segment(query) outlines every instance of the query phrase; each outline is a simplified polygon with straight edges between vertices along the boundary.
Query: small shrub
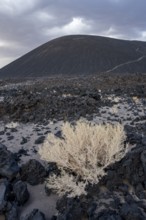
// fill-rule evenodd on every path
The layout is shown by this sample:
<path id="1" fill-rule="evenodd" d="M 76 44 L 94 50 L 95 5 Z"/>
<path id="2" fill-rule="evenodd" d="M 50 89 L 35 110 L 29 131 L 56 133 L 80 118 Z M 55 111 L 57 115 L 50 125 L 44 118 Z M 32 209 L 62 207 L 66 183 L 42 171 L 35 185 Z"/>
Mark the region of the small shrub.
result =
<path id="1" fill-rule="evenodd" d="M 42 147 L 39 151 L 42 159 L 51 162 L 55 162 L 61 171 L 61 175 L 59 176 L 52 175 L 47 181 L 48 187 L 56 191 L 59 195 L 68 194 L 68 196 L 74 196 L 84 194 L 86 194 L 85 187 L 88 183 L 94 184 L 98 183 L 100 177 L 104 175 L 104 168 L 110 164 L 120 159 L 124 156 L 125 152 L 124 145 L 123 143 L 125 139 L 125 133 L 122 125 L 113 125 L 109 124 L 105 125 L 96 125 L 88 122 L 78 121 L 75 126 L 74 126 L 67 122 L 63 125 L 62 130 L 62 134 L 63 138 L 59 138 L 52 134 L 49 134 L 44 143 Z"/>

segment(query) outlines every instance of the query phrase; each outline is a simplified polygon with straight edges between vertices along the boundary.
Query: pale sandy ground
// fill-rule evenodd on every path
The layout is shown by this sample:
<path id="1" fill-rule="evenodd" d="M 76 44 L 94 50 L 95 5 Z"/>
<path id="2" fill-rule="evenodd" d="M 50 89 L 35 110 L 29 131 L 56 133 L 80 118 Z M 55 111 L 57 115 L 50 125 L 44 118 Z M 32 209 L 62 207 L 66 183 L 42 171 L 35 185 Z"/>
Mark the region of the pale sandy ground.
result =
<path id="1" fill-rule="evenodd" d="M 114 95 L 108 96 L 104 99 L 107 99 L 113 103 L 112 107 L 104 106 L 106 107 L 101 107 L 99 111 L 101 116 L 95 115 L 94 120 L 96 123 L 111 122 L 115 123 L 117 122 L 123 124 L 123 125 L 130 124 L 132 120 L 136 119 L 138 117 L 146 116 L 146 103 L 145 106 L 143 104 L 144 100 L 146 102 L 146 99 L 140 99 L 136 97 L 131 98 L 133 99 L 126 97 L 128 96 L 122 97 L 116 97 Z M 130 105 L 129 103 L 130 100 Z M 140 123 L 142 122 L 141 120 Z M 144 120 L 143 122 L 145 122 Z"/>
<path id="2" fill-rule="evenodd" d="M 36 153 L 33 152 L 34 148 L 37 151 L 42 144 L 35 144 L 35 140 L 41 136 L 47 136 L 46 132 L 48 131 L 54 134 L 58 132 L 61 129 L 62 121 L 60 121 L 53 123 L 54 122 L 49 122 L 48 125 L 44 126 L 45 125 L 39 125 L 31 123 L 25 124 L 14 123 L 12 122 L 8 124 L 4 124 L 3 122 L 0 122 L 0 131 L 6 130 L 5 134 L 0 136 L 1 139 L 0 142 L 4 144 L 7 148 L 9 150 L 14 153 L 16 153 L 21 149 L 28 150 L 27 154 L 29 155 L 25 156 L 22 156 L 21 159 L 21 163 L 23 163 L 29 160 L 30 159 L 35 159 L 40 160 L 40 156 Z M 21 144 L 23 137 L 27 139 L 27 143 L 23 144 Z M 8 139 L 10 135 L 15 136 L 14 137 L 12 140 L 8 140 Z M 15 132 L 11 132 L 12 127 L 13 128 L 15 128 L 18 130 Z M 6 134 L 9 133 L 11 134 L 9 135 Z M 39 128 L 39 132 L 38 130 Z"/>
<path id="3" fill-rule="evenodd" d="M 48 220 L 57 212 L 56 209 L 56 202 L 58 198 L 58 196 L 53 194 L 47 197 L 44 188 L 44 184 L 35 186 L 32 186 L 28 184 L 28 191 L 31 192 L 30 195 L 29 201 L 21 208 L 20 209 L 20 219 L 26 215 L 26 214 L 31 212 L 34 208 L 36 208 L 43 212 L 45 214 L 46 218 L 46 220 Z"/>
<path id="4" fill-rule="evenodd" d="M 30 123 L 26 124 L 18 123 L 13 123 L 5 124 L 2 122 L 0 122 L 0 131 L 6 130 L 5 134 L 0 136 L 0 142 L 4 144 L 11 151 L 15 153 L 19 151 L 22 148 L 29 151 L 27 156 L 22 156 L 20 163 L 24 163 L 30 159 L 34 158 L 38 160 L 43 164 L 38 153 L 34 153 L 33 149 L 37 150 L 43 145 L 36 145 L 35 140 L 42 135 L 47 136 L 46 132 L 48 131 L 54 134 L 61 130 L 61 127 L 63 123 L 62 121 L 50 122 L 46 125 L 41 125 Z M 113 103 L 112 107 L 103 107 L 99 109 L 99 114 L 95 115 L 93 121 L 96 123 L 110 122 L 115 123 L 120 122 L 123 124 L 130 124 L 131 120 L 131 117 L 133 121 L 137 117 L 146 116 L 146 106 L 143 105 L 142 100 L 133 97 L 133 103 L 129 105 L 128 102 L 128 98 L 114 97 L 116 96 L 112 95 L 107 97 L 105 97 Z M 45 193 L 44 189 L 44 185 L 32 186 L 28 185 L 28 189 L 30 194 L 30 198 L 28 202 L 20 209 L 20 214 L 21 218 L 31 211 L 35 208 L 37 208 L 41 211 L 46 215 L 46 219 L 49 220 L 52 215 L 57 213 L 55 208 L 58 197 L 56 195 L 52 195 L 48 197 Z M 21 145 L 22 137 L 27 138 L 27 143 Z M 11 135 L 15 136 L 12 140 L 8 140 L 8 137 Z M 11 128 L 15 128 L 18 130 L 15 132 L 11 132 Z M 4 220 L 4 218 L 0 215 L 0 220 Z"/>

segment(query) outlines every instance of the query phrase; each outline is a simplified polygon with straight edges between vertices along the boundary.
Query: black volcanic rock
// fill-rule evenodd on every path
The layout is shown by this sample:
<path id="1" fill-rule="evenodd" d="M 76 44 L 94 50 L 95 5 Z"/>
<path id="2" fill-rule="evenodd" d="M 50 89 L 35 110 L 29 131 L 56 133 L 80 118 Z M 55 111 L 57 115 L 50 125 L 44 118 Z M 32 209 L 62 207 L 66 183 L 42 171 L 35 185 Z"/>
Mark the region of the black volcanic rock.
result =
<path id="1" fill-rule="evenodd" d="M 7 199 L 6 199 L 9 189 L 9 184 L 7 180 L 5 179 L 0 179 L 0 214 L 3 213 L 4 209 L 5 210 L 7 202 Z"/>
<path id="2" fill-rule="evenodd" d="M 86 75 L 91 74 L 95 74 L 103 72 L 130 73 L 142 73 L 146 72 L 146 42 L 134 41 L 121 40 L 104 37 L 84 35 L 72 35 L 70 36 L 66 36 L 55 39 L 48 42 L 30 52 L 4 67 L 0 71 L 0 78 L 31 77 L 36 77 L 56 75 L 67 75 L 84 74 Z"/>
<path id="3" fill-rule="evenodd" d="M 20 179 L 19 181 L 18 181 L 14 184 L 13 188 L 14 194 L 15 192 L 16 199 L 19 205 L 22 205 L 26 203 L 29 198 L 29 193 L 27 189 L 27 185 L 26 183 L 21 181 Z"/>
<path id="4" fill-rule="evenodd" d="M 36 185 L 40 183 L 43 183 L 44 179 L 46 175 L 46 173 L 45 169 L 42 165 L 41 163 L 34 159 L 32 159 L 27 162 L 27 163 L 22 165 L 20 175 L 22 180 L 27 182 L 32 185 Z"/>
<path id="5" fill-rule="evenodd" d="M 45 220 L 46 219 L 44 214 L 37 209 L 34 209 L 31 213 L 25 216 L 26 217 L 22 219 L 24 220 Z"/>
<path id="6" fill-rule="evenodd" d="M 18 209 L 16 204 L 14 203 L 8 203 L 7 208 L 7 210 L 5 214 L 6 220 L 17 220 L 18 218 Z"/>
<path id="7" fill-rule="evenodd" d="M 7 150 L 7 149 L 4 145 L 0 144 L 0 176 L 7 177 L 7 178 L 12 179 L 16 176 L 19 171 L 19 168 L 15 157 L 14 154 Z"/>

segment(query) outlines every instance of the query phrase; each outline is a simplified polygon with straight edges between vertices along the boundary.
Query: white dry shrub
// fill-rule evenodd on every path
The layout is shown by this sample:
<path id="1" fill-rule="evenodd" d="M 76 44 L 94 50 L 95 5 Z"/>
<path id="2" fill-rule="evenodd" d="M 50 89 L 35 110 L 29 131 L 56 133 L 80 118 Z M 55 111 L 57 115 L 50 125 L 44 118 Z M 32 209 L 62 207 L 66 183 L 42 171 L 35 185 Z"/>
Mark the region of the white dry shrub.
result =
<path id="1" fill-rule="evenodd" d="M 61 172 L 61 176 L 56 176 L 54 173 L 49 179 L 48 177 L 47 183 L 47 187 L 48 185 L 49 189 L 53 189 L 59 196 L 62 196 L 67 193 L 68 195 L 68 197 L 72 197 L 79 196 L 83 194 L 86 194 L 85 188 L 86 186 L 86 182 L 81 181 L 77 181 L 77 178 L 70 174 L 70 175 L 66 172 L 63 169 Z"/>
<path id="2" fill-rule="evenodd" d="M 85 190 L 85 186 L 89 183 L 94 184 L 98 183 L 100 177 L 104 175 L 104 168 L 110 164 L 116 161 L 121 159 L 125 154 L 124 143 L 125 137 L 125 133 L 122 125 L 119 124 L 115 125 L 108 124 L 104 125 L 99 125 L 87 122 L 88 121 L 78 121 L 75 126 L 74 126 L 67 122 L 62 126 L 62 134 L 63 138 L 59 138 L 52 134 L 49 134 L 39 152 L 42 159 L 51 162 L 56 162 L 57 166 L 62 171 L 60 176 L 51 175 L 47 181 L 48 187 L 52 189 L 62 196 L 62 195 L 67 193 L 70 196 L 74 196 L 84 194 L 86 194 Z M 72 175 L 71 173 L 75 174 L 77 175 Z"/>

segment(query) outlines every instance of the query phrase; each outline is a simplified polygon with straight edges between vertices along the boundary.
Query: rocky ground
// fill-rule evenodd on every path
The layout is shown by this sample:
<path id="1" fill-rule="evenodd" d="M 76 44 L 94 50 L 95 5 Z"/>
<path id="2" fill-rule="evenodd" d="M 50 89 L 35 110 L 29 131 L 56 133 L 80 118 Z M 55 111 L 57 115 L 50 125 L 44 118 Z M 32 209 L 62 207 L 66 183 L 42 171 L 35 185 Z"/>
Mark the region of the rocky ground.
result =
<path id="1" fill-rule="evenodd" d="M 87 77 L 62 78 L 28 79 L 24 81 L 14 80 L 0 81 L 0 219 L 15 220 L 19 219 L 28 220 L 51 220 L 72 220 L 76 219 L 81 220 L 93 220 L 97 219 L 102 220 L 137 220 L 146 219 L 146 74 L 140 75 L 135 74 L 130 76 L 106 75 Z M 107 167 L 105 176 L 100 180 L 98 185 L 88 187 L 88 194 L 79 198 L 59 198 L 53 194 L 49 195 L 45 187 L 44 179 L 52 173 L 56 171 L 56 166 L 40 160 L 40 156 L 37 153 L 48 133 L 53 133 L 59 137 L 61 132 L 61 127 L 63 122 L 68 120 L 72 122 L 77 120 L 81 117 L 99 123 L 123 123 L 127 136 L 126 142 L 129 143 L 129 149 L 126 156 L 120 161 Z"/>

